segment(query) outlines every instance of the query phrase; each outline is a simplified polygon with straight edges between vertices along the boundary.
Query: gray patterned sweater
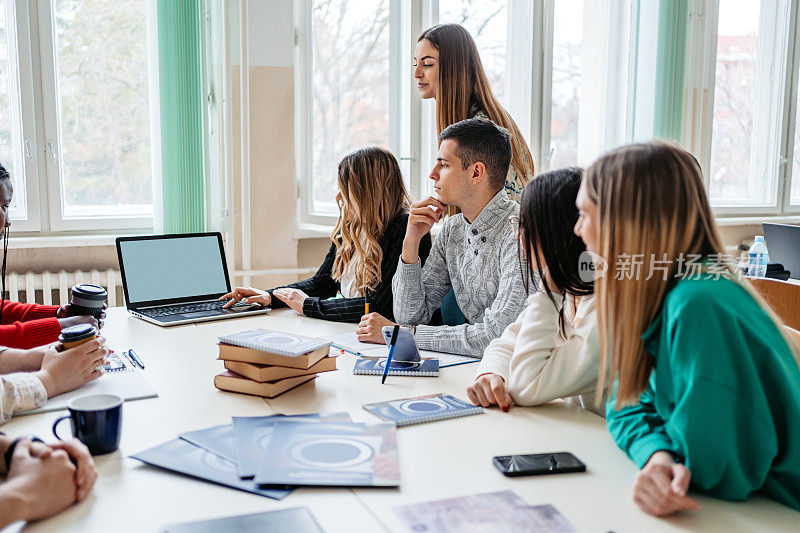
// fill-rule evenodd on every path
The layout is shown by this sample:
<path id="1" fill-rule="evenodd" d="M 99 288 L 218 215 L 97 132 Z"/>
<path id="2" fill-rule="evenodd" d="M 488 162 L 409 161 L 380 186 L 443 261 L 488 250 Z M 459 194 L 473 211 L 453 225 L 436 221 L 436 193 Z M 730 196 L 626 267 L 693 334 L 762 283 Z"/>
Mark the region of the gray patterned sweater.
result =
<path id="1" fill-rule="evenodd" d="M 405 265 L 401 258 L 392 282 L 394 297 L 393 307 L 396 321 L 402 324 L 418 325 L 415 338 L 419 348 L 466 355 L 479 358 L 492 339 L 499 338 L 507 326 L 515 321 L 525 305 L 526 293 L 522 280 L 516 240 L 508 221 L 509 216 L 519 213 L 519 204 L 508 199 L 506 192 L 502 189 L 490 201 L 471 224 L 460 214 L 450 217 L 435 240 L 424 268 L 418 263 Z M 452 286 L 459 306 L 467 320 L 466 324 L 455 326 L 426 326 L 433 313 L 439 307 Z"/>

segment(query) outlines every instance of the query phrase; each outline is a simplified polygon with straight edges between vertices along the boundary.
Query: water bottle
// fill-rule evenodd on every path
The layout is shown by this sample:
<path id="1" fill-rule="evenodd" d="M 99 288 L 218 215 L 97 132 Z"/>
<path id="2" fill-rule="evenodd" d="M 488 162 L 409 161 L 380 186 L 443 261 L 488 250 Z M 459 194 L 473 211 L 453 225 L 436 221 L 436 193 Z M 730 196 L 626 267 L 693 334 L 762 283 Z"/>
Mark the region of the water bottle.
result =
<path id="1" fill-rule="evenodd" d="M 769 261 L 768 251 L 763 236 L 756 236 L 754 242 L 749 251 L 748 276 L 757 277 L 765 277 L 767 268 L 767 264 Z"/>

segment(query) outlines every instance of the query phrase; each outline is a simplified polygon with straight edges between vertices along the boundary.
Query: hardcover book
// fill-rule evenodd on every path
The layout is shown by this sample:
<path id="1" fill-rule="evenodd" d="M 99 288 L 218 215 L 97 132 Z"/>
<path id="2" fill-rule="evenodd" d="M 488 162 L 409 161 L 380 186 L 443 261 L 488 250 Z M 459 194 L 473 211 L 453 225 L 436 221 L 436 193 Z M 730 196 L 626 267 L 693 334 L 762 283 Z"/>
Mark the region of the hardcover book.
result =
<path id="1" fill-rule="evenodd" d="M 263 365 L 237 361 L 225 361 L 224 365 L 227 370 L 258 382 L 273 381 L 293 377 L 337 370 L 335 357 L 324 357 L 306 369 L 301 369 L 271 365 Z"/>
<path id="2" fill-rule="evenodd" d="M 225 391 L 242 393 L 269 398 L 273 398 L 291 389 L 316 378 L 316 374 L 300 376 L 269 382 L 260 383 L 246 378 L 230 372 L 224 372 L 215 376 L 214 381 L 214 385 L 219 389 Z"/>

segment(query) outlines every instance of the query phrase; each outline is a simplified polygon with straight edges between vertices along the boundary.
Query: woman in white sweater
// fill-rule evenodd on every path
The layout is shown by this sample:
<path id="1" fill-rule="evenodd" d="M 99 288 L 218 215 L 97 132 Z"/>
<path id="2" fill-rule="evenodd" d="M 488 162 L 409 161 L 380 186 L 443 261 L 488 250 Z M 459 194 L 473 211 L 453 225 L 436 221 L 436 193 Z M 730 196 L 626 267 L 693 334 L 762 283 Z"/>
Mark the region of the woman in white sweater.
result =
<path id="1" fill-rule="evenodd" d="M 474 404 L 486 407 L 497 405 L 507 412 L 511 405 L 532 406 L 563 398 L 602 415 L 604 408 L 595 408 L 595 390 L 598 373 L 599 349 L 593 287 L 593 275 L 584 243 L 573 231 L 579 216 L 575 203 L 583 172 L 577 168 L 565 168 L 541 174 L 526 186 L 522 199 L 519 219 L 509 220 L 516 230 L 524 257 L 522 261 L 529 296 L 525 308 L 516 321 L 507 327 L 501 337 L 492 341 L 486 349 L 476 372 L 476 380 L 467 389 L 468 396 Z M 538 291 L 533 292 L 527 284 L 539 279 Z"/>

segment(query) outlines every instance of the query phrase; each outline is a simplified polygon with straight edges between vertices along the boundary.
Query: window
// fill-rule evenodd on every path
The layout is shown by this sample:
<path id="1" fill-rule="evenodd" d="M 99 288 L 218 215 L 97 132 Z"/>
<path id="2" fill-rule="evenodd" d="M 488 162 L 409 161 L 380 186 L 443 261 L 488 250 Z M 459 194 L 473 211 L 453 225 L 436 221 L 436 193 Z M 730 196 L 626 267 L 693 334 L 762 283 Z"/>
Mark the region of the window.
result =
<path id="1" fill-rule="evenodd" d="M 800 107 L 800 91 L 796 90 L 795 107 L 795 120 L 793 142 L 793 159 L 791 174 L 792 178 L 791 183 L 790 201 L 791 205 L 800 205 L 800 113 L 797 112 L 797 108 Z M 800 78 L 800 72 L 795 72 L 795 79 Z M 800 67 L 800 62 L 797 62 L 798 67 Z"/>
<path id="2" fill-rule="evenodd" d="M 104 216 L 137 215 L 152 216 L 153 193 L 150 172 L 150 152 L 146 6 L 144 1 L 105 2 L 100 0 L 55 0 L 53 7 L 56 100 L 60 154 L 58 165 L 64 219 Z"/>
<path id="3" fill-rule="evenodd" d="M 334 200 L 337 190 L 337 167 L 342 157 L 355 149 L 371 145 L 387 146 L 389 139 L 389 73 L 386 68 L 389 60 L 389 0 L 349 2 L 345 0 L 313 0 L 312 8 L 313 53 L 311 79 L 313 109 L 311 125 L 312 133 L 313 161 L 311 168 L 312 195 L 309 210 L 312 215 L 338 215 L 338 208 Z"/>
<path id="4" fill-rule="evenodd" d="M 439 2 L 439 23 L 456 23 L 461 25 L 471 34 L 477 45 L 483 66 L 491 85 L 493 93 L 503 105 L 507 107 L 508 103 L 506 96 L 507 48 L 508 22 L 508 0 L 451 0 Z"/>
<path id="5" fill-rule="evenodd" d="M 791 205 L 800 203 L 798 197 L 800 175 L 796 158 L 798 137 L 795 125 L 797 104 L 795 67 L 796 57 L 796 19 L 800 3 L 796 0 L 719 0 L 708 4 L 719 11 L 708 8 L 709 17 L 690 17 L 689 32 L 703 31 L 712 37 L 701 48 L 687 51 L 687 66 L 690 71 L 699 72 L 704 68 L 713 75 L 709 86 L 713 85 L 713 102 L 701 102 L 703 146 L 710 146 L 710 153 L 703 153 L 702 146 L 693 145 L 705 172 L 711 202 L 718 216 L 741 215 L 758 216 L 787 214 L 792 211 Z M 684 120 L 691 119 L 684 111 Z"/>
<path id="6" fill-rule="evenodd" d="M 23 140 L 19 70 L 17 62 L 17 34 L 13 1 L 3 0 L 0 4 L 0 30 L 2 34 L 0 41 L 0 162 L 11 175 L 15 193 L 9 211 L 10 217 L 14 220 L 27 220 L 28 214 L 25 181 L 26 168 L 24 162 L 24 153 L 30 153 L 32 149 L 29 142 Z"/>
<path id="7" fill-rule="evenodd" d="M 542 126 L 549 141 L 544 144 L 547 152 L 543 154 L 539 171 L 575 165 L 587 166 L 602 152 L 629 141 L 632 134 L 628 125 L 628 101 L 633 95 L 628 83 L 630 66 L 628 51 L 631 44 L 629 28 L 633 8 L 630 2 L 623 0 L 560 0 L 552 3 L 552 41 L 544 44 L 551 46 L 551 67 L 545 72 L 549 74 L 549 124 Z"/>
<path id="8" fill-rule="evenodd" d="M 101 231 L 152 227 L 153 219 L 146 2 L 142 0 L 127 0 L 110 3 L 99 0 L 40 0 L 36 2 L 12 2 L 0 1 L 0 28 L 3 38 L 0 46 L 0 161 L 14 177 L 15 195 L 11 217 L 17 231 Z"/>
<path id="9" fill-rule="evenodd" d="M 581 54 L 583 30 L 583 0 L 562 0 L 555 3 L 552 51 L 550 144 L 549 167 L 556 168 L 576 164 L 578 160 L 578 139 L 582 59 Z"/>
<path id="10" fill-rule="evenodd" d="M 721 0 L 719 10 L 719 23 L 717 37 L 717 52 L 715 74 L 714 107 L 710 172 L 710 196 L 717 204 L 737 202 L 742 203 L 752 202 L 761 204 L 768 203 L 771 199 L 767 192 L 774 187 L 764 187 L 751 166 L 751 157 L 753 153 L 754 114 L 756 109 L 756 87 L 758 80 L 756 69 L 758 58 L 760 7 L 759 2 L 732 0 Z"/>
<path id="11" fill-rule="evenodd" d="M 507 0 L 461 0 L 408 2 L 352 0 L 307 0 L 294 3 L 297 26 L 296 100 L 296 163 L 298 178 L 300 223 L 331 225 L 339 211 L 335 204 L 337 163 L 348 151 L 375 143 L 390 148 L 398 158 L 412 194 L 418 199 L 431 193 L 429 174 L 434 162 L 437 143 L 433 101 L 420 101 L 413 79 L 412 56 L 420 32 L 437 23 L 461 23 L 474 38 L 493 91 L 518 124 L 533 154 L 538 172 L 553 166 L 584 164 L 604 150 L 627 140 L 628 56 L 632 0 L 545 0 L 541 2 L 514 2 Z M 584 16 L 594 24 L 583 25 Z M 548 159 L 552 147 L 553 162 Z M 550 61 L 541 60 L 548 53 Z"/>

